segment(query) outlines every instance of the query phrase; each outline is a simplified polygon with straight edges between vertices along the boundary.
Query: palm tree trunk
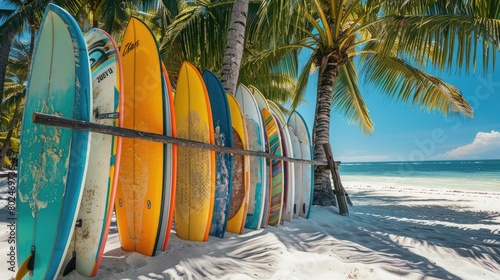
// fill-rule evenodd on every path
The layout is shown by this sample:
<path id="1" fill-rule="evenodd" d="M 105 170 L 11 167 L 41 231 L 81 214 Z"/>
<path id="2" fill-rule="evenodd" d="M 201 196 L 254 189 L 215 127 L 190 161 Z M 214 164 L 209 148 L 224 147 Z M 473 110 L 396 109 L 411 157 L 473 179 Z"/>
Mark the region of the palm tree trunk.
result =
<path id="1" fill-rule="evenodd" d="M 225 55 L 224 56 L 221 75 L 221 80 L 227 92 L 234 94 L 236 90 L 241 62 L 243 54 L 247 18 L 248 10 L 249 0 L 236 0 L 233 5 L 230 28 L 229 26 Z"/>
<path id="2" fill-rule="evenodd" d="M 14 131 L 17 126 L 18 123 L 21 118 L 22 112 L 18 112 L 19 107 L 22 99 L 20 97 L 16 102 L 16 104 L 13 116 L 11 122 L 9 126 L 9 130 L 7 134 L 3 145 L 1 150 L 0 151 L 0 169 L 4 169 L 4 159 L 8 150 L 10 146 L 10 140 L 12 137 Z"/>
<path id="3" fill-rule="evenodd" d="M 6 34 L 2 34 L 0 43 L 0 101 L 3 100 L 3 93 L 5 78 L 10 51 L 13 39 L 14 39 L 15 34 L 15 30 L 10 28 L 9 29 Z"/>
<path id="4" fill-rule="evenodd" d="M 330 119 L 331 106 L 334 83 L 339 73 L 338 69 L 342 61 L 341 55 L 335 53 L 323 58 L 321 63 L 318 78 L 317 100 L 315 117 L 313 129 L 313 140 L 314 160 L 327 162 L 325 153 L 323 149 L 323 144 L 329 143 Z M 314 187 L 313 204 L 316 205 L 328 206 L 336 204 L 331 181 L 329 168 L 326 166 L 315 166 L 314 173 Z"/>

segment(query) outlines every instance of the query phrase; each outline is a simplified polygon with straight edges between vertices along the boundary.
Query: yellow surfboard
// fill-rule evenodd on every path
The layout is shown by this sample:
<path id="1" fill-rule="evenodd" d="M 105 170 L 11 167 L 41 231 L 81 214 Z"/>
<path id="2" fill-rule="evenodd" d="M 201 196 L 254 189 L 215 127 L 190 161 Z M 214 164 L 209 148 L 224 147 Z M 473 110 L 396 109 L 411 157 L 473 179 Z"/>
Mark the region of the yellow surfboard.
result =
<path id="1" fill-rule="evenodd" d="M 119 236 L 122 248 L 126 251 L 136 251 L 144 255 L 153 256 L 156 250 L 156 245 L 159 233 L 163 203 L 165 144 L 129 138 L 123 138 L 121 160 L 115 203 L 116 214 Z M 160 58 L 155 39 L 147 26 L 138 19 L 132 17 L 129 22 L 123 38 L 121 47 L 124 84 L 124 127 L 153 133 L 164 134 L 164 100 L 162 84 L 162 71 Z"/>
<path id="2" fill-rule="evenodd" d="M 209 233 L 213 210 L 215 187 L 215 179 L 216 169 L 215 152 L 204 149 L 183 146 L 179 146 L 177 153 L 177 181 L 176 194 L 175 217 L 176 232 L 178 237 L 185 240 L 198 241 L 207 241 Z M 201 75 L 197 69 L 188 62 L 184 62 L 180 69 L 175 96 L 175 103 L 177 137 L 187 139 L 214 144 L 214 133 L 210 103 L 207 90 Z"/>
<path id="3" fill-rule="evenodd" d="M 230 213 L 228 219 L 226 231 L 242 235 L 246 219 L 248 206 L 249 194 L 250 164 L 248 156 L 238 155 L 234 155 L 233 179 L 232 194 L 230 208 Z M 237 101 L 231 94 L 227 94 L 233 128 L 234 148 L 244 149 L 248 149 L 248 143 L 245 118 Z"/>

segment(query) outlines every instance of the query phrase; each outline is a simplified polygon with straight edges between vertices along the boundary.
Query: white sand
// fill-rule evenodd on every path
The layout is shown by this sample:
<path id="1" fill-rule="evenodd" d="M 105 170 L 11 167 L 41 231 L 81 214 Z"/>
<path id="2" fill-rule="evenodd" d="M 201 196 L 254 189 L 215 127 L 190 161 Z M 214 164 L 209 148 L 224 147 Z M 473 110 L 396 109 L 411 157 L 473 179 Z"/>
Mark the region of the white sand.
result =
<path id="1" fill-rule="evenodd" d="M 146 257 L 136 253 L 129 253 L 121 251 L 115 223 L 112 226 L 105 253 L 97 279 L 281 279 L 285 280 L 304 279 L 500 279 L 500 192 L 457 191 L 389 186 L 369 186 L 364 183 L 350 183 L 345 186 L 354 204 L 348 217 L 340 216 L 334 207 L 313 207 L 310 219 L 298 219 L 277 228 L 272 227 L 262 230 L 246 230 L 243 235 L 228 234 L 222 239 L 212 237 L 205 243 L 182 241 L 173 233 L 167 250 L 154 257 Z M 0 188 L 0 279 L 8 279 L 15 275 L 8 270 L 7 255 L 9 251 L 6 200 L 6 180 L 2 178 Z M 74 272 L 63 279 L 89 279 Z"/>

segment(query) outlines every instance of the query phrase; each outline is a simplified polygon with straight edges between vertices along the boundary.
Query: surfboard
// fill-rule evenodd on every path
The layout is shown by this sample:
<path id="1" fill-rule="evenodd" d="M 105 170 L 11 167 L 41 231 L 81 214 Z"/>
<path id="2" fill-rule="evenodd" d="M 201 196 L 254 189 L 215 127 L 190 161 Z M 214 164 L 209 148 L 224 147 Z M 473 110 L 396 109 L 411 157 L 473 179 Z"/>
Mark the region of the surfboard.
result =
<path id="1" fill-rule="evenodd" d="M 165 144 L 130 138 L 123 138 L 122 143 L 121 163 L 115 201 L 115 209 L 119 236 L 122 249 L 126 251 L 135 251 L 147 256 L 155 255 L 163 226 L 164 200 L 165 193 L 171 186 L 171 181 L 165 178 L 165 170 L 168 166 L 166 161 L 171 160 Z M 121 48 L 124 84 L 124 127 L 144 131 L 161 134 L 166 134 L 165 128 L 168 124 L 166 118 L 170 113 L 163 87 L 162 72 L 160 57 L 156 42 L 149 28 L 139 19 L 132 17 L 129 21 L 123 37 Z"/>
<path id="2" fill-rule="evenodd" d="M 295 183 L 294 196 L 293 204 L 291 204 L 292 212 L 292 218 L 299 218 L 298 205 L 301 205 L 303 188 L 303 163 L 294 163 L 294 179 Z M 292 126 L 286 125 L 289 132 L 291 143 L 291 148 L 293 152 L 294 158 L 302 159 L 302 152 L 300 144 L 300 140 L 299 140 L 297 131 Z"/>
<path id="3" fill-rule="evenodd" d="M 195 241 L 206 241 L 209 234 L 213 211 L 215 187 L 215 176 L 216 172 L 214 151 L 191 147 L 178 146 L 178 167 L 175 215 L 175 223 L 177 236 L 181 239 Z M 214 133 L 211 108 L 207 90 L 200 73 L 191 63 L 184 62 L 180 68 L 175 96 L 175 103 L 177 137 L 187 139 L 214 144 Z"/>
<path id="4" fill-rule="evenodd" d="M 22 124 L 18 170 L 16 246 L 19 271 L 15 279 L 21 279 L 29 273 L 29 279 L 54 279 L 60 270 L 73 233 L 82 195 L 84 180 L 87 172 L 88 156 L 91 136 L 89 132 L 41 125 L 32 123 L 32 114 L 38 112 L 87 121 L 91 120 L 92 99 L 91 76 L 87 49 L 83 35 L 78 25 L 72 16 L 60 7 L 50 3 L 45 10 L 33 55 Z"/>
<path id="5" fill-rule="evenodd" d="M 226 153 L 216 152 L 216 180 L 214 200 L 214 206 L 210 230 L 210 235 L 223 238 L 226 230 L 227 222 L 230 212 L 230 206 L 232 190 L 233 164 L 233 158 L 231 154 Z M 208 93 L 212 110 L 215 143 L 220 146 L 233 147 L 233 135 L 231 117 L 229 106 L 225 90 L 222 84 L 215 74 L 208 70 L 206 70 L 201 74 L 207 88 Z"/>
<path id="6" fill-rule="evenodd" d="M 63 276 L 74 270 L 83 275 L 91 277 L 97 274 L 106 242 L 113 211 L 115 194 L 120 160 L 121 146 L 121 137 L 102 134 L 93 134 L 91 143 L 88 168 L 80 208 L 77 219 L 77 226 L 73 234 L 72 240 L 65 259 Z M 93 28 L 85 36 L 89 57 L 92 77 L 93 109 L 91 121 L 101 124 L 113 126 L 123 126 L 123 105 L 120 91 L 123 87 L 123 82 L 121 70 L 121 58 L 118 48 L 110 35 L 101 29 Z"/>
<path id="7" fill-rule="evenodd" d="M 296 187 L 295 205 L 296 215 L 306 218 L 309 218 L 313 195 L 313 170 L 313 166 L 309 164 L 295 164 L 295 171 L 300 177 L 300 178 L 296 175 L 297 189 Z M 300 158 L 307 160 L 312 160 L 313 156 L 312 155 L 311 140 L 308 128 L 302 116 L 297 111 L 293 111 L 288 119 L 288 123 L 290 134 L 296 136 L 292 137 L 292 144 L 294 151 L 294 155 L 300 155 Z M 299 148 L 297 148 L 297 143 L 293 143 L 298 140 Z M 298 187 L 302 185 L 302 188 Z M 298 152 L 300 148 L 300 153 Z"/>
<path id="8" fill-rule="evenodd" d="M 284 193 L 284 176 L 283 161 L 273 159 L 271 167 L 271 185 L 270 194 L 271 198 L 269 224 L 273 226 L 279 226 L 281 221 L 283 203 Z M 263 108 L 262 114 L 266 127 L 269 150 L 269 153 L 280 156 L 283 155 L 281 138 L 278 125 L 276 119 L 269 110 Z"/>
<path id="9" fill-rule="evenodd" d="M 230 212 L 227 224 L 227 231 L 238 234 L 242 234 L 244 230 L 244 227 L 247 215 L 249 191 L 249 160 L 247 156 L 239 155 L 234 155 L 233 181 L 232 186 L 232 194 L 230 208 Z M 231 94 L 227 94 L 227 97 L 230 110 L 233 129 L 233 142 L 235 148 L 244 149 L 248 149 L 248 144 L 246 124 L 240 106 L 236 100 Z"/>
<path id="10" fill-rule="evenodd" d="M 168 245 L 174 217 L 175 202 L 175 198 L 177 179 L 177 146 L 168 144 L 165 144 L 165 160 L 164 179 L 165 185 L 162 209 L 161 220 L 159 228 L 159 234 L 156 249 L 158 250 L 165 251 Z M 172 137 L 176 137 L 176 125 L 173 92 L 167 70 L 163 62 L 161 62 L 162 72 L 163 95 L 165 102 L 165 121 L 164 134 Z"/>
<path id="11" fill-rule="evenodd" d="M 267 184 L 266 161 L 264 157 L 250 157 L 249 200 L 245 225 L 246 228 L 257 230 L 261 226 L 264 209 L 264 204 L 266 199 L 264 186 Z M 245 118 L 245 122 L 247 127 L 247 135 L 249 146 L 249 150 L 264 152 L 266 145 L 265 129 L 260 111 L 254 98 L 247 87 L 240 83 L 237 88 L 235 98 L 240 105 Z"/>
<path id="12" fill-rule="evenodd" d="M 293 217 L 294 191 L 295 187 L 293 162 L 287 162 L 289 161 L 283 163 L 284 167 L 285 177 L 285 190 L 283 208 L 283 219 L 281 220 L 282 224 L 285 220 L 291 222 Z M 289 132 L 286 126 L 287 121 L 283 113 L 279 107 L 272 101 L 268 100 L 271 111 L 277 120 L 282 140 L 283 148 L 283 154 L 284 156 L 293 158 L 293 151 Z"/>
<path id="13" fill-rule="evenodd" d="M 270 212 L 271 195 L 270 193 L 271 187 L 271 180 L 272 175 L 271 171 L 272 167 L 271 164 L 271 160 L 265 158 L 266 166 L 265 171 L 267 180 L 265 186 L 266 198 L 264 206 L 263 216 L 262 220 L 261 227 L 266 228 L 269 222 Z M 269 106 L 266 99 L 263 95 L 258 89 L 251 85 L 248 88 L 252 93 L 255 99 L 262 117 L 262 110 L 265 109 L 269 110 Z M 267 132 L 265 126 L 265 122 L 263 118 L 263 126 L 265 133 L 265 142 L 266 152 L 269 152 L 268 140 Z"/>

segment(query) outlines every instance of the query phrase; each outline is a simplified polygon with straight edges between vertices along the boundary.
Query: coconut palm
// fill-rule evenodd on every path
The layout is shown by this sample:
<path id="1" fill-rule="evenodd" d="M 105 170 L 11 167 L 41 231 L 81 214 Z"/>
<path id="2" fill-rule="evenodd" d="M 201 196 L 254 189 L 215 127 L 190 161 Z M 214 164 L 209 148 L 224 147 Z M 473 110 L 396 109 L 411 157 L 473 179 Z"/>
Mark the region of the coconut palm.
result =
<path id="1" fill-rule="evenodd" d="M 0 41 L 0 91 L 1 89 L 0 99 L 4 98 L 3 94 L 4 84 L 9 55 L 12 44 L 15 37 L 20 35 L 27 29 L 38 29 L 37 26 L 45 8 L 49 1 L 41 1 L 29 0 L 25 1 L 7 0 L 3 2 L 3 6 L 8 8 L 0 10 L 0 21 L 2 21 L 2 25 L 0 25 L 0 34 L 2 35 Z M 34 46 L 34 33 L 32 33 L 32 43 Z"/>
<path id="2" fill-rule="evenodd" d="M 31 54 L 30 47 L 30 43 L 17 40 L 14 40 L 8 66 L 7 77 L 5 85 L 5 94 L 6 98 L 2 100 L 1 109 L 2 119 L 0 131 L 0 138 L 3 144 L 0 153 L 0 168 L 3 168 L 5 163 L 12 164 L 5 156 L 8 154 L 13 155 L 18 153 L 19 149 L 19 144 L 20 122 L 22 116 L 24 99 L 26 92 L 26 83 L 29 75 L 28 71 L 29 67 Z"/>
<path id="3" fill-rule="evenodd" d="M 223 61 L 221 75 L 221 81 L 225 87 L 226 91 L 234 94 L 236 90 L 240 68 L 241 61 L 243 56 L 248 10 L 249 4 L 249 0 L 235 0 L 232 9 L 231 18 L 226 43 L 226 48 Z"/>
<path id="4" fill-rule="evenodd" d="M 322 145 L 329 142 L 330 124 L 330 114 L 332 110 L 343 112 L 350 123 L 358 125 L 365 134 L 370 134 L 375 129 L 358 83 L 358 76 L 363 75 L 373 90 L 396 100 L 404 101 L 428 110 L 436 110 L 445 114 L 454 113 L 472 117 L 472 109 L 457 88 L 422 70 L 430 64 L 439 70 L 464 67 L 466 71 L 473 70 L 479 55 L 486 63 L 498 47 L 500 24 L 498 20 L 500 2 L 475 0 L 468 1 L 456 0 L 437 1 L 431 0 L 413 1 L 401 0 L 308 0 L 291 1 L 269 0 L 261 11 L 261 33 L 258 37 L 270 34 L 277 38 L 281 36 L 293 36 L 294 44 L 272 45 L 268 51 L 255 55 L 254 59 L 258 61 L 281 52 L 298 48 L 310 50 L 311 54 L 299 77 L 292 107 L 296 107 L 303 99 L 311 68 L 318 73 L 315 117 L 313 129 L 314 160 L 326 161 Z M 316 166 L 314 204 L 330 205 L 333 198 L 328 169 L 324 166 Z"/>
<path id="5" fill-rule="evenodd" d="M 26 30 L 31 30 L 31 51 L 34 47 L 36 30 L 39 30 L 39 25 L 46 7 L 50 2 L 54 3 L 64 8 L 72 15 L 79 20 L 82 30 L 86 31 L 92 27 L 99 27 L 111 33 L 113 32 L 120 33 L 123 27 L 123 23 L 128 20 L 131 13 L 140 9 L 147 9 L 158 5 L 158 0 L 125 1 L 105 0 L 59 0 L 55 1 L 47 0 L 28 0 L 24 1 L 12 0 L 4 0 L 3 5 L 9 7 L 6 9 L 0 9 L 0 21 L 4 21 L 0 27 L 1 40 L 0 41 L 0 89 L 3 89 L 8 58 L 12 42 L 15 36 L 20 34 Z"/>
<path id="6" fill-rule="evenodd" d="M 16 163 L 11 161 L 11 157 L 17 157 L 19 150 L 19 145 L 20 119 L 22 115 L 23 105 L 22 103 L 24 99 L 24 92 L 19 92 L 19 94 L 17 95 L 7 97 L 13 101 L 8 103 L 8 105 L 4 104 L 1 112 L 2 122 L 9 125 L 4 128 L 3 124 L 0 130 L 0 142 L 2 142 L 2 147 L 0 151 L 0 169 L 2 169 L 6 166 L 11 166 Z M 5 83 L 8 84 L 9 82 Z"/>
<path id="7" fill-rule="evenodd" d="M 137 13 L 141 11 L 149 11 L 158 7 L 160 1 L 158 0 L 123 1 L 109 0 L 75 0 L 64 3 L 62 7 L 66 9 L 79 20 L 80 26 L 84 32 L 92 28 L 100 28 L 114 35 L 122 33 L 123 29 L 131 14 Z"/>
<path id="8" fill-rule="evenodd" d="M 204 0 L 202 1 L 177 1 L 177 5 L 165 8 L 167 26 L 165 34 L 160 41 L 162 56 L 168 70 L 171 81 L 175 84 L 178 69 L 184 60 L 188 60 L 200 69 L 208 69 L 222 77 L 223 61 L 227 50 L 226 45 L 232 17 L 233 7 L 233 1 L 221 0 Z M 242 64 L 238 77 L 233 76 L 237 81 L 248 85 L 254 85 L 266 94 L 268 98 L 279 103 L 289 101 L 295 85 L 295 72 L 298 64 L 294 56 L 288 54 L 287 60 L 277 56 L 261 63 L 248 64 Z M 245 46 L 242 60 L 257 53 L 269 48 L 271 37 L 267 35 L 255 40 L 251 40 L 257 21 L 257 13 L 261 7 L 262 1 L 251 1 L 248 8 L 248 24 L 246 30 Z"/>
<path id="9" fill-rule="evenodd" d="M 233 2 L 214 0 L 216 1 L 177 1 L 177 6 L 175 10 L 171 9 L 165 9 L 165 11 L 173 11 L 167 15 L 171 22 L 166 28 L 165 32 L 165 36 L 161 38 L 160 45 L 162 56 L 174 84 L 178 80 L 176 76 L 181 65 L 184 60 L 189 61 L 200 69 L 207 69 L 211 70 L 215 73 L 220 73 L 224 51 L 224 43 L 227 39 L 227 28 L 229 27 L 230 11 Z"/>
<path id="10" fill-rule="evenodd" d="M 176 15 L 168 14 L 173 20 L 171 25 L 167 27 L 165 36 L 162 40 L 162 52 L 168 67 L 170 63 L 175 73 L 182 60 L 188 60 L 203 69 L 209 69 L 220 74 L 222 83 L 228 92 L 235 92 L 244 48 L 246 24 L 249 6 L 249 0 L 228 1 L 224 0 L 200 0 L 198 1 L 177 1 Z M 176 61 L 169 61 L 173 56 Z M 182 56 L 174 55 L 181 52 Z M 174 76 L 173 81 L 177 80 Z"/>

